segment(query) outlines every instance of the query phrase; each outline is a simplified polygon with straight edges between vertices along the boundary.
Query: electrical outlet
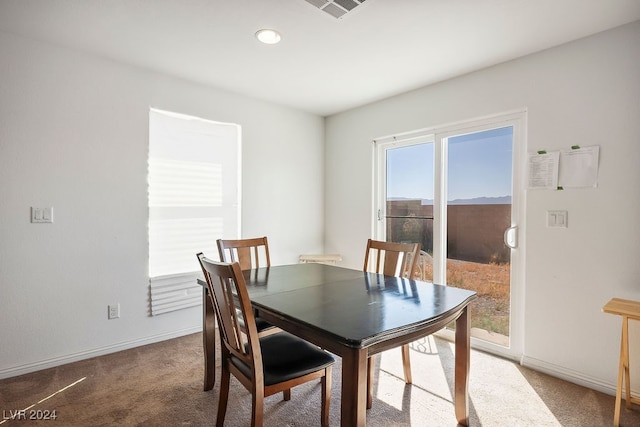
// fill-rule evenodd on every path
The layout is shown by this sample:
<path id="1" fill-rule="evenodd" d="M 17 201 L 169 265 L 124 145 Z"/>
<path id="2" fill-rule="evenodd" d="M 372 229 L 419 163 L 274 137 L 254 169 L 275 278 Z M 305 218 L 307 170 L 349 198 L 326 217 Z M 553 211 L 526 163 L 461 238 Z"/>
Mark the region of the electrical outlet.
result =
<path id="1" fill-rule="evenodd" d="M 120 316 L 120 303 L 113 305 L 108 305 L 108 319 L 112 319 L 119 318 Z"/>

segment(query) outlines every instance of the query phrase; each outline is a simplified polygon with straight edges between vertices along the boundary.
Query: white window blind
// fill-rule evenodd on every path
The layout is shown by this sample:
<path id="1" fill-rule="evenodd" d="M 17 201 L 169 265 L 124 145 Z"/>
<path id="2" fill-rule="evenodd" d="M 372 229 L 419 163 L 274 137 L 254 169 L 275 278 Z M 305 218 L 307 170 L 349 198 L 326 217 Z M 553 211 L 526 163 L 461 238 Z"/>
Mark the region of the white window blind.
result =
<path id="1" fill-rule="evenodd" d="M 188 116 L 151 109 L 150 116 L 148 181 L 149 187 L 149 272 L 151 292 L 151 311 L 153 315 L 201 304 L 201 291 L 195 280 L 200 269 L 195 254 L 201 251 L 212 256 L 216 248 L 215 241 L 219 238 L 235 238 L 239 237 L 240 198 L 240 128 L 237 124 L 220 123 Z"/>

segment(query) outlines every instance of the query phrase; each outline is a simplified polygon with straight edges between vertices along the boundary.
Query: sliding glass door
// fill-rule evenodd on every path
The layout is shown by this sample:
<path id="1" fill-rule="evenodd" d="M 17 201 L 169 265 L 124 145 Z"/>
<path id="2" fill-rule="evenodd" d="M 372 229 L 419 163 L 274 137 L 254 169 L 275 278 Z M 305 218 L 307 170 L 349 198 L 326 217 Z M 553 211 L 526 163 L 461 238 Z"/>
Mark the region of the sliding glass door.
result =
<path id="1" fill-rule="evenodd" d="M 506 356 L 517 356 L 521 353 L 520 288 L 517 235 L 519 193 L 513 190 L 519 188 L 518 148 L 522 143 L 523 113 L 484 121 L 414 133 L 376 140 L 376 216 L 375 238 L 388 241 L 420 243 L 423 251 L 419 261 L 420 279 L 476 291 L 479 297 L 470 307 L 473 344 Z"/>

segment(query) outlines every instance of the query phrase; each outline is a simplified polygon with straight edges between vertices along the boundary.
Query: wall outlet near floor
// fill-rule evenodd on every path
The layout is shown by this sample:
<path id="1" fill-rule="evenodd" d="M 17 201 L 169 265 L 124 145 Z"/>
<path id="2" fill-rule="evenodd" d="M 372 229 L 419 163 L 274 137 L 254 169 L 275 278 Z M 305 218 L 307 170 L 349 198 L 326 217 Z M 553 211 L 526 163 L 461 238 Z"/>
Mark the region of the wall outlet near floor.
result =
<path id="1" fill-rule="evenodd" d="M 120 303 L 113 305 L 108 305 L 108 319 L 112 319 L 119 318 L 120 316 Z"/>

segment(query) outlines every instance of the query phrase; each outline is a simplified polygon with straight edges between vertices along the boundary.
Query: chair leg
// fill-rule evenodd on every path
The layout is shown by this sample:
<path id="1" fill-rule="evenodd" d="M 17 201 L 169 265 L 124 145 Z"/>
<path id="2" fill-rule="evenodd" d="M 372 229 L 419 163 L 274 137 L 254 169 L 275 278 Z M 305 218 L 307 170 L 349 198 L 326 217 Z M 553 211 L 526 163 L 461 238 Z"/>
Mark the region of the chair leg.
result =
<path id="1" fill-rule="evenodd" d="M 288 389 L 283 391 L 283 400 L 288 401 L 291 399 L 291 389 Z"/>
<path id="2" fill-rule="evenodd" d="M 261 384 L 260 386 L 253 390 L 252 397 L 252 418 L 251 427 L 263 427 L 264 405 L 264 388 Z"/>
<path id="3" fill-rule="evenodd" d="M 329 425 L 330 402 L 331 396 L 331 383 L 332 367 L 330 366 L 325 369 L 325 374 L 321 380 L 321 385 L 322 389 L 321 396 L 322 400 L 321 405 L 321 427 L 328 427 Z"/>
<path id="4" fill-rule="evenodd" d="M 369 409 L 372 407 L 373 391 L 372 383 L 373 379 L 373 371 L 375 363 L 374 356 L 370 356 L 367 361 L 367 401 L 366 408 Z"/>
<path id="5" fill-rule="evenodd" d="M 217 427 L 222 427 L 224 423 L 224 419 L 226 414 L 227 405 L 229 393 L 230 379 L 230 371 L 224 367 L 224 360 L 223 365 L 221 371 L 221 379 L 219 400 L 216 424 Z"/>
<path id="6" fill-rule="evenodd" d="M 404 375 L 406 384 L 412 384 L 411 368 L 410 363 L 410 349 L 408 344 L 401 346 Z"/>

